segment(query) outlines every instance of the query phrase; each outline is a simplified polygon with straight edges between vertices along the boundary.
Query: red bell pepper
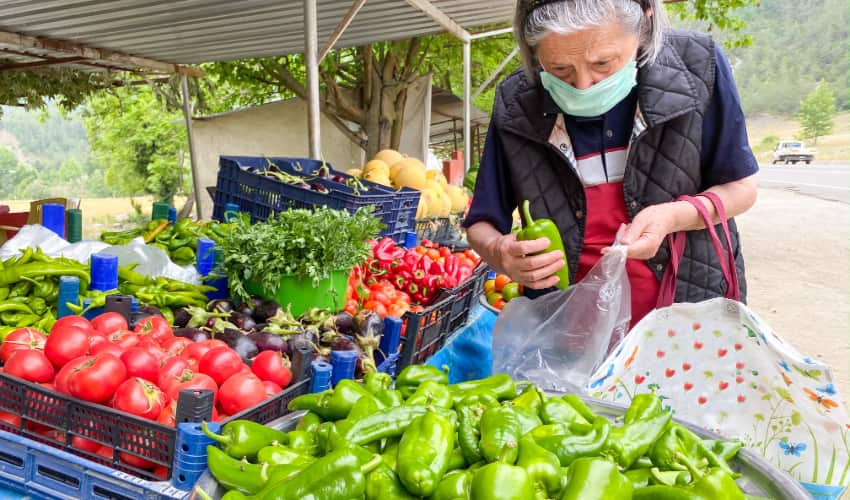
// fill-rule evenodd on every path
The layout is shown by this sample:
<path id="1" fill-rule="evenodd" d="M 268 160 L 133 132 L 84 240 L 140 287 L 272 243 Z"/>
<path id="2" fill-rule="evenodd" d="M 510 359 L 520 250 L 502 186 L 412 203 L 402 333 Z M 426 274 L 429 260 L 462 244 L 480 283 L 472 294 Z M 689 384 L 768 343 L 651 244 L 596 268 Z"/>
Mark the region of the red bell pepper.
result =
<path id="1" fill-rule="evenodd" d="M 427 276 L 424 283 L 426 287 L 430 290 L 435 291 L 440 288 L 443 284 L 444 280 L 443 276 L 440 274 L 432 274 Z"/>

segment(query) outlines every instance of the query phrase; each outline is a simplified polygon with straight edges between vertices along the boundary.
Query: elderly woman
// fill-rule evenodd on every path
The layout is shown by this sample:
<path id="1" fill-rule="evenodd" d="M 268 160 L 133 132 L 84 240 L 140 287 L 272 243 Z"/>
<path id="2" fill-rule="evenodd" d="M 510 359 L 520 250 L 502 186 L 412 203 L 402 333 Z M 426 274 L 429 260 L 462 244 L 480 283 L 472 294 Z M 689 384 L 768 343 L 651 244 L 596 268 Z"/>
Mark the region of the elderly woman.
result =
<path id="1" fill-rule="evenodd" d="M 565 264 L 561 252 L 540 253 L 550 245 L 546 239 L 519 242 L 511 231 L 513 209 L 529 199 L 533 218 L 552 218 L 561 232 L 571 282 L 580 281 L 614 239 L 621 225 L 627 225 L 621 242 L 628 246 L 633 324 L 655 307 L 661 277 L 670 257 L 665 235 L 684 230 L 689 231 L 685 253 L 678 274 L 676 302 L 694 302 L 724 295 L 726 284 L 696 208 L 688 203 L 675 201 L 679 195 L 695 195 L 707 190 L 719 195 L 730 218 L 749 209 L 755 201 L 757 163 L 747 142 L 744 119 L 729 63 L 719 48 L 707 35 L 665 28 L 662 0 L 518 0 L 514 28 L 526 69 L 511 75 L 499 85 L 471 208 L 464 223 L 470 244 L 493 268 L 525 286 L 527 296 L 537 297 L 558 283 L 554 273 Z M 735 221 L 729 220 L 742 297 L 746 297 L 743 262 Z M 717 213 L 708 199 L 698 197 L 717 221 Z"/>

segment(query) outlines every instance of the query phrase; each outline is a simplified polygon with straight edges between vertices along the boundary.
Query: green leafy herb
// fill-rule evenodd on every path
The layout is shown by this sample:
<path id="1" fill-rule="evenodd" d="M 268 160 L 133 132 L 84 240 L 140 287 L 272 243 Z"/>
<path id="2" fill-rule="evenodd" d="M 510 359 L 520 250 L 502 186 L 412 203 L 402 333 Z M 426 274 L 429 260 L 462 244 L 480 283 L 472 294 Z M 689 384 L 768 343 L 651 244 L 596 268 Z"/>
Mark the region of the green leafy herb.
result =
<path id="1" fill-rule="evenodd" d="M 231 293 L 246 300 L 249 295 L 245 288 L 245 283 L 251 281 L 270 291 L 276 290 L 282 276 L 294 275 L 301 279 L 311 279 L 315 287 L 322 280 L 328 278 L 333 271 L 348 270 L 366 260 L 370 252 L 367 240 L 376 238 L 383 225 L 378 218 L 374 217 L 372 207 L 361 208 L 354 214 L 322 207 L 311 210 L 298 209 L 281 212 L 266 221 L 251 225 L 246 215 L 234 220 L 229 236 L 221 244 L 223 266 L 227 271 Z"/>

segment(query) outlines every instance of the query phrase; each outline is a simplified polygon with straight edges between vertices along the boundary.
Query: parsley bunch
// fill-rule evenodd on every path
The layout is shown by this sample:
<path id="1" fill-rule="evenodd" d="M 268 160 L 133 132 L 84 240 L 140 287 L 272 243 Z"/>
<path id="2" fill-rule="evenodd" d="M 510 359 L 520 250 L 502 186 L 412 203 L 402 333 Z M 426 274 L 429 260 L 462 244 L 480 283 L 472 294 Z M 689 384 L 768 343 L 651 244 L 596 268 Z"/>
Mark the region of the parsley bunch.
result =
<path id="1" fill-rule="evenodd" d="M 232 296 L 247 299 L 249 295 L 245 288 L 245 283 L 251 281 L 270 291 L 276 291 L 282 276 L 294 275 L 301 279 L 310 279 L 316 287 L 321 280 L 328 278 L 333 271 L 348 270 L 364 262 L 371 255 L 367 240 L 376 238 L 383 225 L 373 214 L 373 207 L 360 208 L 355 214 L 323 207 L 310 210 L 298 209 L 281 212 L 264 222 L 259 222 L 252 225 L 246 215 L 234 220 L 229 236 L 221 242 L 222 262 L 228 276 Z"/>

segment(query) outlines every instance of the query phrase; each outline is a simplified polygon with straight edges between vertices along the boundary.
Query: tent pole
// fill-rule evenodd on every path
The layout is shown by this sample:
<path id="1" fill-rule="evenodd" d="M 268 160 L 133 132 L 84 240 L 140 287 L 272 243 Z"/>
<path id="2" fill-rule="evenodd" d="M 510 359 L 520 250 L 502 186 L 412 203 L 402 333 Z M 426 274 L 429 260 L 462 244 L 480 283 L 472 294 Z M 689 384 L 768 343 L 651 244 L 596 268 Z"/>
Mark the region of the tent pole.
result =
<path id="1" fill-rule="evenodd" d="M 473 99 L 478 97 L 481 93 L 491 85 L 501 73 L 509 63 L 519 52 L 519 48 L 515 47 L 511 52 L 497 67 L 491 74 L 472 95 Z"/>
<path id="2" fill-rule="evenodd" d="M 472 152 L 471 149 L 471 72 L 471 41 L 468 40 L 463 42 L 463 71 L 464 85 L 463 114 L 464 161 L 464 172 L 468 173 L 470 169 Z"/>
<path id="3" fill-rule="evenodd" d="M 309 156 L 314 159 L 321 159 L 319 86 L 318 63 L 317 0 L 304 0 L 305 57 L 308 109 Z"/>
<path id="4" fill-rule="evenodd" d="M 201 188 L 193 135 L 192 121 L 191 117 L 192 115 L 190 98 L 187 77 L 184 73 L 181 77 L 181 91 L 183 99 L 183 109 L 185 124 L 186 124 L 191 167 L 197 220 L 202 220 L 201 207 L 201 196 L 202 188 Z"/>

